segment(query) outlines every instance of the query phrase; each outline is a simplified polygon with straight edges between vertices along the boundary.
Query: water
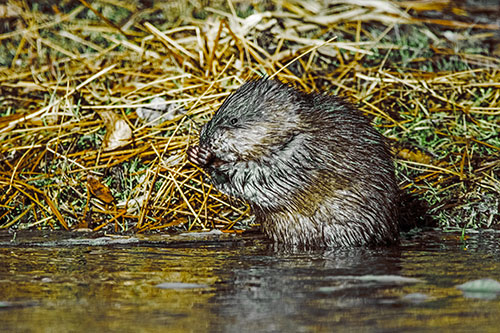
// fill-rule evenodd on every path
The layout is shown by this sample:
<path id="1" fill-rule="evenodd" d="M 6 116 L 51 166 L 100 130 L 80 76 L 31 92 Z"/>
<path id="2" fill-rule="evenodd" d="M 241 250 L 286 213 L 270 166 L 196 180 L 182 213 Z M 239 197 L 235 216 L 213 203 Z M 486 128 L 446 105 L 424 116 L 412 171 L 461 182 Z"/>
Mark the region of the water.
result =
<path id="1" fill-rule="evenodd" d="M 485 278 L 500 279 L 500 264 L 499 235 L 493 232 L 473 235 L 463 243 L 456 234 L 444 234 L 433 231 L 407 239 L 399 246 L 375 249 L 338 249 L 325 252 L 289 253 L 276 251 L 261 237 L 253 236 L 205 235 L 201 237 L 141 236 L 129 238 L 96 238 L 70 233 L 42 235 L 38 233 L 0 234 L 0 331 L 17 332 L 202 332 L 206 331 L 217 332 L 338 332 L 465 331 L 497 332 L 500 324 L 500 293 L 492 289 L 478 293 L 465 292 L 455 287 L 467 281 Z"/>

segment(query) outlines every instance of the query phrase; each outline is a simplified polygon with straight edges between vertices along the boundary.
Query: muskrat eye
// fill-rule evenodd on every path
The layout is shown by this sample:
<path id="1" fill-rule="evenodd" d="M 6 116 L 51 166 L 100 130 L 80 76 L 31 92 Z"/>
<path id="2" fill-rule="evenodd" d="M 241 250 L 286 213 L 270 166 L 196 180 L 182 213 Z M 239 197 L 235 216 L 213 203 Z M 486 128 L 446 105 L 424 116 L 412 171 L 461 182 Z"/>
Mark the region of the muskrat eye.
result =
<path id="1" fill-rule="evenodd" d="M 237 118 L 231 118 L 229 122 L 230 122 L 231 125 L 233 125 L 237 124 L 238 120 Z"/>

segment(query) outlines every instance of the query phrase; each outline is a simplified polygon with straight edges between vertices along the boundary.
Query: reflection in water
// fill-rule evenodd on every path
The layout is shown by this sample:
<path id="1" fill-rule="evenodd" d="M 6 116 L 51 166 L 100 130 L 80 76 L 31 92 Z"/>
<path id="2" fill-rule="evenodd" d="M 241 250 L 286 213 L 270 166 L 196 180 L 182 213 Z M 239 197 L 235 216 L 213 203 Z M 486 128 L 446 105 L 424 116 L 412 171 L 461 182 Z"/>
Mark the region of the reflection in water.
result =
<path id="1" fill-rule="evenodd" d="M 171 242 L 147 239 L 135 243 L 107 246 L 81 242 L 76 246 L 67 243 L 28 242 L 21 246 L 7 241 L 0 242 L 0 318 L 2 330 L 9 331 L 92 331 L 271 331 L 394 330 L 421 330 L 458 329 L 491 330 L 496 328 L 500 312 L 500 301 L 494 293 L 483 299 L 466 298 L 456 286 L 467 281 L 484 278 L 500 279 L 500 251 L 495 233 L 470 238 L 464 245 L 455 238 L 426 235 L 405 241 L 398 247 L 371 249 L 339 249 L 322 252 L 287 253 L 273 250 L 268 244 L 258 239 L 237 240 Z"/>

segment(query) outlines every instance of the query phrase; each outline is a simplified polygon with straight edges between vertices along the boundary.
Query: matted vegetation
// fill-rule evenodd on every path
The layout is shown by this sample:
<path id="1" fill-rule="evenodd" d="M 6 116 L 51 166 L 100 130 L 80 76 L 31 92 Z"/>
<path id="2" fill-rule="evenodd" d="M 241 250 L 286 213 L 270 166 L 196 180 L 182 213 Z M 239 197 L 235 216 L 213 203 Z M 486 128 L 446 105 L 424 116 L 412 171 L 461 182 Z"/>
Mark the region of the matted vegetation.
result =
<path id="1" fill-rule="evenodd" d="M 184 153 L 189 145 L 196 142 L 199 128 L 208 120 L 223 100 L 244 81 L 267 73 L 307 91 L 322 90 L 348 98 L 372 118 L 378 129 L 393 142 L 402 187 L 428 202 L 429 212 L 445 228 L 492 227 L 499 223 L 500 171 L 500 91 L 499 26 L 491 21 L 472 21 L 469 8 L 456 6 L 453 1 L 333 1 L 327 6 L 324 1 L 232 1 L 151 2 L 98 0 L 92 2 L 67 0 L 58 3 L 13 1 L 0 5 L 0 90 L 0 229 L 53 228 L 127 231 L 212 229 L 236 230 L 251 225 L 248 208 L 203 183 L 201 171 L 188 162 Z M 485 7 L 485 17 L 498 8 Z"/>

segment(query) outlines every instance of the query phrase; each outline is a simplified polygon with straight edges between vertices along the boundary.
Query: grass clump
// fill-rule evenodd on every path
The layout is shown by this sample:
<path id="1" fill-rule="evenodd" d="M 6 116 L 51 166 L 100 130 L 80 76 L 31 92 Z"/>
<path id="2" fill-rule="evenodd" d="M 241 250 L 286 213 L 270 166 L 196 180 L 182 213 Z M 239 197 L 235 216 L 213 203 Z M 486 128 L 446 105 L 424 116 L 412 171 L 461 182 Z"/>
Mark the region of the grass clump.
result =
<path id="1" fill-rule="evenodd" d="M 252 223 L 247 206 L 222 195 L 203 182 L 201 171 L 186 161 L 185 150 L 196 141 L 198 130 L 208 120 L 224 99 L 244 81 L 261 73 L 278 73 L 277 77 L 306 91 L 323 90 L 349 98 L 374 120 L 375 125 L 393 142 L 402 186 L 428 203 L 430 212 L 443 228 L 497 227 L 499 219 L 499 168 L 500 61 L 495 46 L 500 28 L 486 18 L 480 23 L 471 23 L 466 6 L 458 12 L 440 4 L 425 6 L 419 2 L 380 1 L 365 5 L 343 0 L 327 6 L 321 1 L 267 1 L 252 5 L 237 1 L 143 2 L 67 1 L 56 4 L 11 1 L 1 6 L 3 25 L 0 30 L 0 225 L 2 229 L 52 228 L 126 231 L 181 230 L 245 227 Z M 439 19 L 432 18 L 435 12 L 443 13 Z"/>

